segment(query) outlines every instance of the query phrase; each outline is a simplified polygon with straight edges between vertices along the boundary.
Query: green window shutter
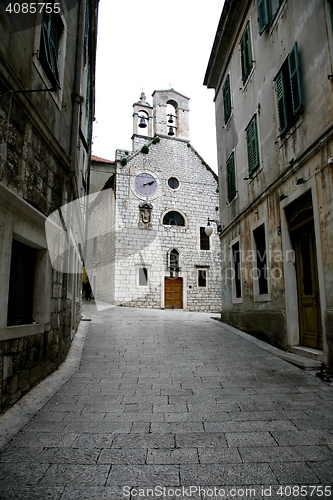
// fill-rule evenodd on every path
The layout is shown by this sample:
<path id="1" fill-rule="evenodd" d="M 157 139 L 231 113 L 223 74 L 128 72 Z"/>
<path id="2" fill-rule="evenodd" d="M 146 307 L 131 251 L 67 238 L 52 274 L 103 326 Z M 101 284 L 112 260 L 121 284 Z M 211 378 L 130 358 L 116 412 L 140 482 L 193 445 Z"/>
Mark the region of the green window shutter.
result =
<path id="1" fill-rule="evenodd" d="M 261 35 L 262 33 L 266 28 L 269 24 L 271 15 L 270 2 L 270 0 L 257 0 L 258 24 L 259 22 L 259 34 Z"/>
<path id="2" fill-rule="evenodd" d="M 282 73 L 282 69 L 278 74 L 275 80 L 275 86 L 277 102 L 278 114 L 279 123 L 279 127 L 280 135 L 284 133 L 288 126 L 288 118 L 286 106 L 286 98 L 284 84 L 283 71 Z"/>
<path id="3" fill-rule="evenodd" d="M 231 114 L 231 95 L 230 80 L 230 76 L 228 73 L 225 83 L 223 87 L 223 92 L 224 112 L 224 122 L 226 123 L 228 120 Z"/>
<path id="4" fill-rule="evenodd" d="M 251 71 L 253 65 L 251 43 L 250 24 L 249 20 L 245 29 L 240 43 L 241 53 L 241 63 L 242 79 L 244 85 Z"/>
<path id="5" fill-rule="evenodd" d="M 47 14 L 44 9 L 43 14 L 41 30 L 41 34 L 40 55 L 39 54 L 40 61 L 45 70 L 50 81 L 59 88 L 61 88 L 60 81 L 58 63 L 58 56 L 61 28 L 59 23 L 55 14 Z"/>
<path id="6" fill-rule="evenodd" d="M 291 51 L 288 56 L 289 75 L 290 79 L 290 85 L 292 101 L 293 114 L 295 115 L 301 110 L 302 106 L 302 95 L 300 81 L 300 69 L 299 58 L 298 54 L 297 43 L 295 43 Z"/>
<path id="7" fill-rule="evenodd" d="M 248 154 L 248 169 L 250 176 L 256 168 L 260 166 L 259 151 L 258 143 L 257 126 L 257 118 L 255 114 L 246 129 L 247 152 Z"/>
<path id="8" fill-rule="evenodd" d="M 236 187 L 235 168 L 235 164 L 234 151 L 230 156 L 227 161 L 227 180 L 228 200 L 229 202 L 235 197 L 236 193 Z"/>

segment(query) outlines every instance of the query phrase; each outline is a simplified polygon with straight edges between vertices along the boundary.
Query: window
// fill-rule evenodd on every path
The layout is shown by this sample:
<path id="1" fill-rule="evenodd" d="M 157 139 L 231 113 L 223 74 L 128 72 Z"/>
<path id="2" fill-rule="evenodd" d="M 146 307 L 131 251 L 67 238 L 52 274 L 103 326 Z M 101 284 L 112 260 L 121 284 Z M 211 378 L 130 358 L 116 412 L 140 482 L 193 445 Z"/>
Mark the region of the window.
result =
<path id="1" fill-rule="evenodd" d="M 250 21 L 248 21 L 242 37 L 240 43 L 241 57 L 241 61 L 242 81 L 244 85 L 249 76 L 251 72 L 253 65 L 252 55 L 251 42 Z"/>
<path id="2" fill-rule="evenodd" d="M 170 262 L 170 268 L 174 269 L 178 269 L 179 267 L 179 254 L 178 250 L 174 249 L 173 248 L 170 252 L 169 256 Z"/>
<path id="3" fill-rule="evenodd" d="M 259 25 L 259 30 L 260 36 L 266 28 L 271 24 L 274 17 L 282 1 L 283 0 L 257 0 L 258 21 Z"/>
<path id="4" fill-rule="evenodd" d="M 164 225 L 168 225 L 185 226 L 185 221 L 183 216 L 178 212 L 174 211 L 171 211 L 166 213 L 163 219 L 163 223 Z"/>
<path id="5" fill-rule="evenodd" d="M 59 44 L 63 27 L 60 15 L 53 13 L 48 14 L 44 8 L 43 13 L 41 31 L 40 49 L 39 58 L 40 62 L 53 86 L 61 88 L 60 81 L 58 61 Z"/>
<path id="6" fill-rule="evenodd" d="M 230 80 L 230 76 L 228 73 L 225 83 L 223 87 L 223 93 L 224 113 L 224 123 L 228 123 L 227 122 L 231 114 L 231 109 L 232 111 L 231 104 L 231 95 Z"/>
<path id="7" fill-rule="evenodd" d="M 8 299 L 8 309 L 7 322 L 8 326 L 16 325 L 20 325 L 32 323 L 33 319 L 34 280 L 35 276 L 35 272 L 36 256 L 37 250 L 13 239 L 12 246 L 9 292 Z"/>
<path id="8" fill-rule="evenodd" d="M 296 42 L 277 75 L 275 79 L 275 84 L 280 135 L 283 135 L 290 127 L 294 122 L 302 108 L 302 96 L 300 80 L 300 68 L 297 44 Z"/>
<path id="9" fill-rule="evenodd" d="M 232 250 L 232 254 L 234 271 L 234 294 L 235 298 L 241 298 L 242 295 L 241 290 L 241 283 L 240 262 L 240 247 L 239 242 L 238 242 L 231 246 Z"/>
<path id="10" fill-rule="evenodd" d="M 236 186 L 235 165 L 235 159 L 234 152 L 232 152 L 227 161 L 227 181 L 228 201 L 232 201 L 236 194 Z"/>
<path id="11" fill-rule="evenodd" d="M 248 158 L 248 171 L 251 176 L 255 169 L 259 167 L 260 163 L 259 152 L 258 136 L 257 129 L 257 118 L 256 113 L 251 120 L 249 124 L 246 129 L 247 152 Z"/>
<path id="12" fill-rule="evenodd" d="M 179 187 L 179 183 L 178 179 L 174 177 L 170 177 L 168 180 L 168 185 L 171 189 L 175 190 L 176 189 Z"/>
<path id="13" fill-rule="evenodd" d="M 139 286 L 148 286 L 148 269 L 145 267 L 141 268 L 139 268 Z"/>
<path id="14" fill-rule="evenodd" d="M 202 269 L 199 269 L 198 272 L 198 287 L 206 287 L 207 285 L 207 274 L 206 270 Z"/>
<path id="15" fill-rule="evenodd" d="M 200 227 L 200 250 L 210 250 L 210 238 L 205 232 L 205 227 Z"/>
<path id="16" fill-rule="evenodd" d="M 263 224 L 256 228 L 253 232 L 254 240 L 255 244 L 256 262 L 256 267 L 255 278 L 257 279 L 258 287 L 258 295 L 268 294 L 268 281 L 267 258 L 266 246 L 265 229 L 265 225 Z"/>

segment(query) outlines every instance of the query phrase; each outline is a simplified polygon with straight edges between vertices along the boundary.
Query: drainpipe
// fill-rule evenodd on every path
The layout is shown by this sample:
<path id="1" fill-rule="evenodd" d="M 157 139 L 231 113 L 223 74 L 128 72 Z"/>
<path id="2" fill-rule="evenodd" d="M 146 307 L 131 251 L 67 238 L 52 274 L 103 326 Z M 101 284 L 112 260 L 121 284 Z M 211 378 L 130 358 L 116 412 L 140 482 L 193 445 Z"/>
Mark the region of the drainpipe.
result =
<path id="1" fill-rule="evenodd" d="M 81 105 L 84 100 L 83 96 L 81 94 L 81 88 L 83 68 L 84 50 L 84 32 L 85 4 L 87 0 L 79 0 L 78 9 L 78 16 L 76 53 L 75 66 L 74 88 L 72 94 L 72 103 L 73 101 L 72 116 L 71 138 L 70 147 L 70 181 L 74 187 L 75 198 L 79 198 L 79 193 L 77 181 L 77 177 L 79 172 L 78 158 L 79 154 L 79 132 L 81 120 Z"/>

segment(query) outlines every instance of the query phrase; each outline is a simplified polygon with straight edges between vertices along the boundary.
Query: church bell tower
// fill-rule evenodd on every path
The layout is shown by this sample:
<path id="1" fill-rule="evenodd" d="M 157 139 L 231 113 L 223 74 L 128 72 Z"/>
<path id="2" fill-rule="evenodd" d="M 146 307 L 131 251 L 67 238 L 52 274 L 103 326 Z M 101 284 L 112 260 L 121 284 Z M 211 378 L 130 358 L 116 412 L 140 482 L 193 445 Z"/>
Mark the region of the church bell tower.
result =
<path id="1" fill-rule="evenodd" d="M 133 104 L 133 133 L 132 137 L 133 151 L 139 150 L 146 144 L 156 135 L 161 137 L 189 142 L 189 98 L 172 89 L 164 90 L 154 91 L 152 95 L 153 99 L 153 107 L 147 102 L 144 92 L 141 93 L 140 100 Z"/>

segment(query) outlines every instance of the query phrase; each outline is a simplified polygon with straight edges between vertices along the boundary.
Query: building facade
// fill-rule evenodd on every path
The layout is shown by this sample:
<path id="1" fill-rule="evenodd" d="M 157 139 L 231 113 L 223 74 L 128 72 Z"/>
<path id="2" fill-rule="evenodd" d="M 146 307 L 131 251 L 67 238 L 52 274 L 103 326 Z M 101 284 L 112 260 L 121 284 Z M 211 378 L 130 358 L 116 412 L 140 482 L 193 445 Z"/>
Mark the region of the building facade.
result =
<path id="1" fill-rule="evenodd" d="M 333 361 L 333 274 L 332 259 L 333 227 L 332 223 L 333 163 L 333 71 L 332 2 L 327 0 L 300 2 L 296 0 L 232 0 L 224 5 L 206 73 L 204 85 L 215 90 L 216 116 L 222 232 L 222 320 L 280 347 L 320 359 L 332 367 Z"/>
<path id="2" fill-rule="evenodd" d="M 27 12 L 20 11 L 21 3 L 11 13 L 3 2 L 0 7 L 0 253 L 1 294 L 0 299 L 0 393 L 1 411 L 5 410 L 37 383 L 58 367 L 66 356 L 80 319 L 81 261 L 79 249 L 71 255 L 73 274 L 64 274 L 52 269 L 46 242 L 45 222 L 48 216 L 63 205 L 85 194 L 88 180 L 92 118 L 94 114 L 94 81 L 98 2 L 94 0 L 79 0 L 70 4 L 61 0 L 57 3 L 43 4 L 22 4 L 32 8 Z"/>
<path id="3" fill-rule="evenodd" d="M 217 177 L 189 142 L 189 99 L 173 89 L 153 92 L 153 105 L 148 104 L 143 93 L 140 100 L 133 105 L 133 152 L 117 150 L 115 173 L 108 181 L 104 188 L 90 203 L 89 238 L 91 249 L 87 267 L 96 300 L 123 306 L 183 309 L 197 311 L 220 311 L 220 248 L 217 230 L 209 239 L 203 231 L 208 218 L 219 219 Z"/>

